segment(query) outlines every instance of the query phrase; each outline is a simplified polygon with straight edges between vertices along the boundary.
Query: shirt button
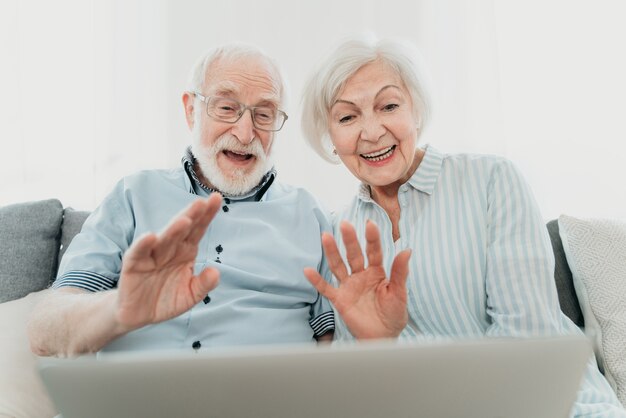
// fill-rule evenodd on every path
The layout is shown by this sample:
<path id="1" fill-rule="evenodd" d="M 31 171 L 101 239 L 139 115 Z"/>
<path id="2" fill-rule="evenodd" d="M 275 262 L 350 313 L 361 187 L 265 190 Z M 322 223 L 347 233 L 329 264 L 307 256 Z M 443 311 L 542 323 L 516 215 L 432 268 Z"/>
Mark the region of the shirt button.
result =
<path id="1" fill-rule="evenodd" d="M 193 341 L 192 347 L 194 350 L 198 350 L 201 346 L 201 345 L 200 341 L 195 341 L 194 343 Z"/>
<path id="2" fill-rule="evenodd" d="M 228 206 L 224 205 L 222 208 L 222 209 L 224 212 L 228 212 L 229 210 Z"/>
<path id="3" fill-rule="evenodd" d="M 210 296 L 207 295 L 203 300 L 204 304 L 208 304 L 211 300 Z"/>
<path id="4" fill-rule="evenodd" d="M 230 204 L 231 202 L 229 198 L 224 198 L 224 202 L 227 204 Z"/>
<path id="5" fill-rule="evenodd" d="M 218 254 L 222 252 L 223 251 L 223 247 L 220 245 L 219 244 L 216 248 L 216 250 Z"/>

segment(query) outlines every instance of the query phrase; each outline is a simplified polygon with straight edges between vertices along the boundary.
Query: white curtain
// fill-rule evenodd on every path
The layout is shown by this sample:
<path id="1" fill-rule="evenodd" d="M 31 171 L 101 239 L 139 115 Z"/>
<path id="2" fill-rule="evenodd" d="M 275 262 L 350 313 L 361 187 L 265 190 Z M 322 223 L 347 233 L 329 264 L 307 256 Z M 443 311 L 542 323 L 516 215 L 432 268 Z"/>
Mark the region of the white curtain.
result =
<path id="1" fill-rule="evenodd" d="M 165 98 L 168 84 L 167 59 L 168 25 L 165 13 L 167 3 L 156 1 L 128 1 L 70 0 L 46 1 L 21 0 L 1 2 L 0 9 L 2 64 L 0 68 L 0 116 L 0 137 L 2 141 L 0 152 L 0 204 L 55 197 L 61 199 L 64 204 L 81 209 L 92 209 L 122 175 L 143 168 L 164 166 L 169 148 L 167 130 L 168 104 Z"/>
<path id="2" fill-rule="evenodd" d="M 121 176 L 143 168 L 176 166 L 188 139 L 180 99 L 189 69 L 199 54 L 216 44 L 233 40 L 257 43 L 280 62 L 290 82 L 289 121 L 276 140 L 275 157 L 281 180 L 308 187 L 332 210 L 346 203 L 355 190 L 356 180 L 341 166 L 330 166 L 314 155 L 304 143 L 299 128 L 299 96 L 305 79 L 314 63 L 344 35 L 370 30 L 381 36 L 406 37 L 421 48 L 431 74 L 435 107 L 433 120 L 422 139 L 447 152 L 476 152 L 498 154 L 512 159 L 522 170 L 531 185 L 546 220 L 567 212 L 571 215 L 626 218 L 626 170 L 622 162 L 625 148 L 626 75 L 626 2 L 619 0 L 532 0 L 524 2 L 501 0 L 320 0 L 315 2 L 295 0 L 210 2 L 201 1 L 83 0 L 9 0 L 0 4 L 1 57 L 0 76 L 0 204 L 58 196 L 64 204 L 91 210 Z"/>

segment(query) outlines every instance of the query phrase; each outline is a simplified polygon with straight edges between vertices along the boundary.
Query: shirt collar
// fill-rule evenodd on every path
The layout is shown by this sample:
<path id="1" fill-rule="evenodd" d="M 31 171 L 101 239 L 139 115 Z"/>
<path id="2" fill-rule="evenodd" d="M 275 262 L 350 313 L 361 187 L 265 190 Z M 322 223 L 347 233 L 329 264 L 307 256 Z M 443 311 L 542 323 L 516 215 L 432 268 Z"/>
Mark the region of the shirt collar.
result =
<path id="1" fill-rule="evenodd" d="M 443 162 L 444 154 L 427 143 L 424 147 L 425 155 L 417 168 L 413 174 L 409 179 L 407 183 L 415 189 L 429 195 L 433 193 L 436 184 L 440 174 Z M 358 195 L 361 200 L 368 201 L 372 201 L 370 189 L 368 185 L 360 183 Z"/>
<path id="2" fill-rule="evenodd" d="M 259 201 L 263 196 L 276 177 L 277 173 L 274 167 L 273 167 L 264 175 L 259 184 L 247 193 L 243 195 L 232 195 L 226 194 L 216 189 L 211 188 L 205 185 L 199 178 L 195 171 L 194 166 L 196 160 L 189 145 L 186 150 L 181 160 L 183 167 L 191 182 L 209 194 L 214 192 L 218 192 L 223 196 L 231 200 L 252 200 Z M 197 194 L 193 187 L 190 188 L 190 193 Z"/>
<path id="3" fill-rule="evenodd" d="M 440 175 L 444 157 L 443 153 L 435 148 L 427 144 L 424 148 L 425 154 L 421 162 L 415 172 L 407 182 L 416 189 L 430 195 L 433 193 L 435 186 Z"/>

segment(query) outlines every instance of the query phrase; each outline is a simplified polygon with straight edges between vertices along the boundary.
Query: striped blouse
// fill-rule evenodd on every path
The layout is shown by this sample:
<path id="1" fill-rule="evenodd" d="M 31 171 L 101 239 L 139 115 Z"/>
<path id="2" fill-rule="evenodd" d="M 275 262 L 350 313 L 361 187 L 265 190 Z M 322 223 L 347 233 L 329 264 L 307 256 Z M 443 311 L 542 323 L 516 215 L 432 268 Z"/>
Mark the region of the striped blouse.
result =
<path id="1" fill-rule="evenodd" d="M 402 249 L 412 248 L 407 285 L 409 322 L 401 335 L 402 339 L 426 339 L 442 337 L 527 337 L 581 332 L 560 310 L 554 278 L 554 258 L 547 230 L 531 191 L 518 170 L 507 159 L 486 155 L 444 154 L 430 146 L 426 146 L 423 160 L 409 181 L 399 188 L 398 196 L 401 212 L 399 223 L 400 238 L 394 243 L 391 222 L 385 211 L 371 197 L 369 187 L 363 184 L 349 206 L 335 217 L 335 234 L 345 259 L 339 231 L 339 223 L 346 219 L 354 225 L 363 248 L 365 244 L 365 224 L 368 219 L 374 221 L 380 229 L 385 268 L 388 274 L 395 254 Z M 626 417 L 614 393 L 591 360 L 574 411 L 574 416 Z M 352 338 L 337 314 L 336 340 Z"/>

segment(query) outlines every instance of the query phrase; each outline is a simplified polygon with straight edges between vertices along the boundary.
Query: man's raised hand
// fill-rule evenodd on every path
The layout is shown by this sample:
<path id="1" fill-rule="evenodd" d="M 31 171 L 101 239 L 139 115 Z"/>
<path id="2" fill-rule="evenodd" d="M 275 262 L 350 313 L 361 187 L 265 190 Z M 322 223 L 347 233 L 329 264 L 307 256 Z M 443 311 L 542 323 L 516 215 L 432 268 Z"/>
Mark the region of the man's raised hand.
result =
<path id="1" fill-rule="evenodd" d="M 143 236 L 133 243 L 123 257 L 121 274 L 118 286 L 117 320 L 122 327 L 132 330 L 146 325 L 171 319 L 187 311 L 205 297 L 207 293 L 217 286 L 219 279 L 219 272 L 214 268 L 207 268 L 195 276 L 194 269 L 199 243 L 221 205 L 221 195 L 214 193 L 207 199 L 198 199 L 177 215 L 163 231 L 158 234 L 151 233 Z"/>

